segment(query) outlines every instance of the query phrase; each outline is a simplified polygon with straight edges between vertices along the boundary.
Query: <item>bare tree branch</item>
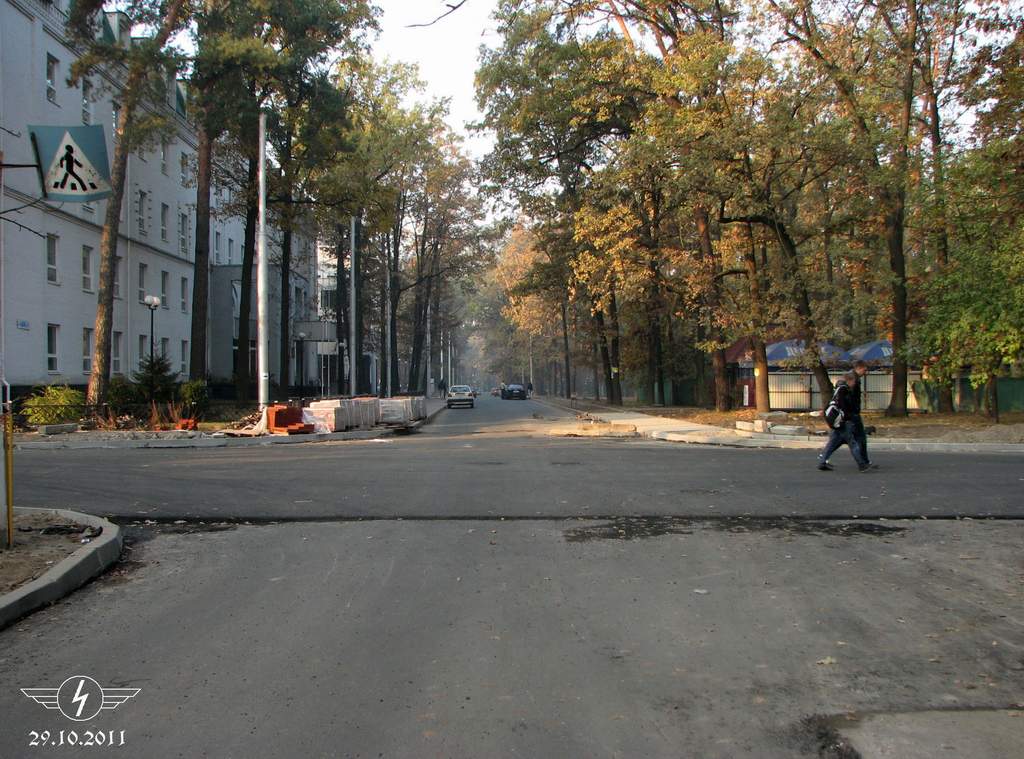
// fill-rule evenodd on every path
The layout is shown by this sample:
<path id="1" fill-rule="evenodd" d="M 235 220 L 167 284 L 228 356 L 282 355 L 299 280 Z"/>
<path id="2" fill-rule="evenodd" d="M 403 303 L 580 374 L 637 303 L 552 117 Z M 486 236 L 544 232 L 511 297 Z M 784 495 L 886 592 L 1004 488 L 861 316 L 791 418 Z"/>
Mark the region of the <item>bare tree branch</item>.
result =
<path id="1" fill-rule="evenodd" d="M 432 26 L 441 20 L 455 12 L 465 4 L 468 0 L 460 0 L 455 3 L 445 3 L 449 10 L 446 11 L 432 21 L 426 23 L 410 24 L 405 28 L 420 28 Z"/>

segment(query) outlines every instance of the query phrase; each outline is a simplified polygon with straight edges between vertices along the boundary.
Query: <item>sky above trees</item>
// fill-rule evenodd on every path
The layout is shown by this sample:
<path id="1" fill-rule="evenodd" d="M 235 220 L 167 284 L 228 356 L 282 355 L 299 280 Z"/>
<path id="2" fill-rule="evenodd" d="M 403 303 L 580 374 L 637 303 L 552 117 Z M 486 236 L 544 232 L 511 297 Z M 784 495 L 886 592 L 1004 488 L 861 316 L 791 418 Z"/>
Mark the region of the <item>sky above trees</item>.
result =
<path id="1" fill-rule="evenodd" d="M 481 44 L 497 45 L 500 41 L 495 31 L 495 23 L 490 17 L 497 4 L 496 0 L 469 0 L 455 12 L 429 26 L 410 26 L 414 24 L 428 24 L 445 11 L 445 5 L 439 0 L 423 0 L 416 2 L 405 0 L 378 0 L 377 4 L 383 12 L 379 20 L 381 32 L 373 47 L 373 55 L 378 60 L 388 59 L 416 64 L 426 85 L 426 94 L 432 98 L 448 98 L 452 103 L 447 121 L 454 130 L 466 138 L 466 149 L 477 159 L 487 153 L 493 143 L 489 137 L 468 132 L 464 124 L 480 119 L 475 103 L 474 77 L 478 62 L 478 51 Z"/>

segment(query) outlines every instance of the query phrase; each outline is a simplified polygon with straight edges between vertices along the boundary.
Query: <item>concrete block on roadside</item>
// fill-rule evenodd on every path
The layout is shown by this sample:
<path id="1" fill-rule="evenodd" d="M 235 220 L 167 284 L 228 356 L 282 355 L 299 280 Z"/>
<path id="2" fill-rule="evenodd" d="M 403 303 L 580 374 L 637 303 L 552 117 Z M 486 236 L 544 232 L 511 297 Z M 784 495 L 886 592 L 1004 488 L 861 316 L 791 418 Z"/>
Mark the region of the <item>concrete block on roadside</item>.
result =
<path id="1" fill-rule="evenodd" d="M 381 398 L 379 402 L 381 418 L 382 423 L 402 425 L 407 424 L 412 420 L 412 412 L 410 399 L 400 398 Z"/>
<path id="2" fill-rule="evenodd" d="M 752 422 L 752 430 L 756 432 L 769 432 L 771 426 L 769 422 L 763 419 L 757 419 Z"/>
<path id="3" fill-rule="evenodd" d="M 608 423 L 604 422 L 592 423 L 584 423 L 551 427 L 547 434 L 551 436 L 592 437 L 612 437 L 621 438 L 638 437 L 636 426 L 620 423 Z"/>
<path id="4" fill-rule="evenodd" d="M 80 426 L 76 423 L 63 423 L 59 424 L 49 424 L 39 425 L 37 428 L 39 434 L 44 435 L 52 435 L 76 432 Z"/>
<path id="5" fill-rule="evenodd" d="M 755 423 L 751 421 L 735 421 L 735 428 L 738 430 L 751 432 L 755 431 Z"/>

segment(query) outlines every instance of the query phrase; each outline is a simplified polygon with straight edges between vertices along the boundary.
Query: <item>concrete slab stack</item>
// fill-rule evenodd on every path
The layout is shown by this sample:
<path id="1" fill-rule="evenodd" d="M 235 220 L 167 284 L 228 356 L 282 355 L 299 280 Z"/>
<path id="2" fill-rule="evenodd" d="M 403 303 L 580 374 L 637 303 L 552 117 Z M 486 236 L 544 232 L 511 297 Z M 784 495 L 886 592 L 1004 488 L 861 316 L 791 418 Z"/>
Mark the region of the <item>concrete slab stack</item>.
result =
<path id="1" fill-rule="evenodd" d="M 379 404 L 382 423 L 387 424 L 405 425 L 412 421 L 412 410 L 411 405 L 406 398 L 384 398 L 379 400 Z"/>

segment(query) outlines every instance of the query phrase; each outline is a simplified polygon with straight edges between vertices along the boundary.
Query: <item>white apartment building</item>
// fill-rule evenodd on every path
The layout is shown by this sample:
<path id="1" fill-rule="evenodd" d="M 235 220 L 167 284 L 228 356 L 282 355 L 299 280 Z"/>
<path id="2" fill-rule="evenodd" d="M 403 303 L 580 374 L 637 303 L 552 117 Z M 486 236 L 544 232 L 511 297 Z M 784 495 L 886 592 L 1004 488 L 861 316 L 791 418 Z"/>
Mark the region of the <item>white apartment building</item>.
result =
<path id="1" fill-rule="evenodd" d="M 1 241 L 4 263 L 4 283 L 0 303 L 4 318 L 4 368 L 7 381 L 18 390 L 41 384 L 86 385 L 90 373 L 101 235 L 107 200 L 88 204 L 42 202 L 38 173 L 32 169 L 9 169 L 3 173 Z M 170 358 L 172 367 L 187 377 L 190 351 L 195 222 L 195 133 L 185 116 L 186 90 L 180 82 L 168 81 L 166 102 L 146 106 L 164 108 L 174 124 L 174 134 L 130 155 L 119 232 L 110 369 L 113 375 L 130 375 L 150 349 L 150 309 L 142 302 L 147 294 L 161 297 L 161 306 L 153 314 L 155 349 Z M 117 83 L 100 72 L 72 87 L 66 81 L 76 53 L 67 41 L 64 29 L 68 0 L 0 0 L 0 146 L 6 163 L 35 163 L 27 128 L 29 124 L 58 125 L 103 124 L 109 156 L 113 157 L 113 124 L 118 103 Z M 230 199 L 228 187 L 213 191 L 210 248 L 211 267 L 240 267 L 245 220 L 217 210 Z M 302 289 L 304 303 L 314 302 L 315 262 L 294 273 L 294 285 Z M 131 23 L 122 13 L 107 13 L 104 33 L 127 39 Z M 216 300 L 232 296 L 211 279 L 209 319 L 228 317 Z M 208 367 L 224 367 L 223 356 L 215 357 L 208 323 Z M 296 246 L 315 244 L 299 237 Z"/>

